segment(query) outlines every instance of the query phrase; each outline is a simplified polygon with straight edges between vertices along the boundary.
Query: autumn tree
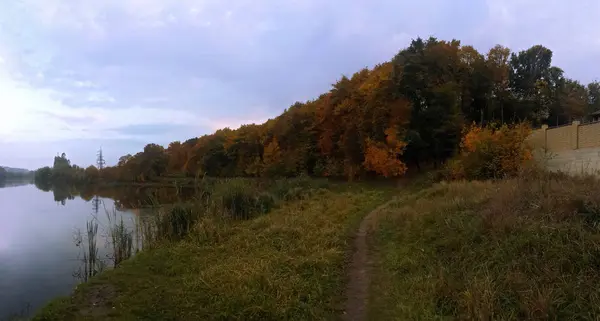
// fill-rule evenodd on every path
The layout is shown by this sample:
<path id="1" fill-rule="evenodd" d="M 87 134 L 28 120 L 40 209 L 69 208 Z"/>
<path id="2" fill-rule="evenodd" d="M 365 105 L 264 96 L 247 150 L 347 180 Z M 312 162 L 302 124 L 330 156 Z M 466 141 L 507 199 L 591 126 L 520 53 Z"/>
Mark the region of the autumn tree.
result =
<path id="1" fill-rule="evenodd" d="M 389 61 L 340 77 L 328 90 L 312 100 L 294 103 L 281 114 L 261 124 L 249 124 L 236 129 L 224 128 L 210 134 L 170 143 L 166 149 L 159 145 L 149 144 L 139 153 L 122 157 L 115 166 L 103 169 L 103 178 L 127 181 L 143 181 L 160 179 L 166 176 L 180 176 L 195 177 L 203 175 L 218 177 L 245 176 L 261 176 L 274 177 L 302 175 L 355 178 L 373 175 L 392 177 L 402 175 L 409 168 L 420 169 L 428 165 L 438 166 L 459 153 L 462 131 L 466 123 L 487 126 L 525 122 L 533 126 L 544 124 L 558 125 L 583 118 L 591 112 L 600 110 L 600 85 L 594 82 L 586 86 L 564 77 L 562 69 L 552 65 L 552 50 L 539 45 L 512 54 L 509 48 L 498 45 L 483 53 L 457 40 L 443 41 L 432 37 L 427 39 L 416 38 Z M 81 173 L 85 171 L 71 168 L 73 172 Z"/>

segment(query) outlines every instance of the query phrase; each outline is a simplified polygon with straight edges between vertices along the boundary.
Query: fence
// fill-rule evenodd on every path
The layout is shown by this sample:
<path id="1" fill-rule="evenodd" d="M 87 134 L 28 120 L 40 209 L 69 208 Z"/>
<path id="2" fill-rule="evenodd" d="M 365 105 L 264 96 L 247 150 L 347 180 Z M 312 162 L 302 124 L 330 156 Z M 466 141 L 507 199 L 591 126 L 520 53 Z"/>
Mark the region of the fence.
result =
<path id="1" fill-rule="evenodd" d="M 578 121 L 573 121 L 572 124 L 551 128 L 546 125 L 544 125 L 539 129 L 533 131 L 528 140 L 532 145 L 536 149 L 540 148 L 550 152 L 557 152 L 587 148 L 600 147 L 600 122 L 582 124 Z"/>

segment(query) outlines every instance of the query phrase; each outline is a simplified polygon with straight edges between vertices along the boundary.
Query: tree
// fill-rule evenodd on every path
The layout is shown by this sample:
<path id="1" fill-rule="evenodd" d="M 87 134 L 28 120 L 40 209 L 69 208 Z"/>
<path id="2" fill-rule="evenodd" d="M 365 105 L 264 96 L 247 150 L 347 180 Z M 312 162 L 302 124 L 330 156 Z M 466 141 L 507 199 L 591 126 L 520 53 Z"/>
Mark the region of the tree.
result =
<path id="1" fill-rule="evenodd" d="M 598 82 L 593 82 L 587 85 L 588 98 L 587 101 L 588 104 L 587 109 L 587 114 L 594 113 L 592 112 L 600 111 L 600 83 Z"/>
<path id="2" fill-rule="evenodd" d="M 437 166 L 458 152 L 464 124 L 491 125 L 496 122 L 504 124 L 525 121 L 535 126 L 545 123 L 565 123 L 600 109 L 600 84 L 592 83 L 585 87 L 573 80 L 565 79 L 562 69 L 552 65 L 552 51 L 540 45 L 515 53 L 497 44 L 484 55 L 471 46 L 463 45 L 457 40 L 445 41 L 432 38 L 426 39 L 417 38 L 390 60 L 371 69 L 364 68 L 351 75 L 343 76 L 316 99 L 292 104 L 280 115 L 261 124 L 244 125 L 235 130 L 225 128 L 208 135 L 170 143 L 166 149 L 156 144 L 149 144 L 139 154 L 122 156 L 116 166 L 103 169 L 103 180 L 145 181 L 167 176 L 190 176 L 205 175 L 218 177 L 241 176 L 292 176 L 304 174 L 316 176 L 357 178 L 368 175 L 393 176 L 403 175 L 408 166 L 420 169 L 423 164 Z M 69 168 L 69 174 L 79 178 L 83 170 L 71 166 L 65 156 L 55 160 L 55 168 Z"/>
<path id="3" fill-rule="evenodd" d="M 132 159 L 132 155 L 130 154 L 126 154 L 128 155 L 121 156 L 118 161 L 118 166 L 125 166 L 129 160 L 130 161 Z"/>
<path id="4" fill-rule="evenodd" d="M 277 139 L 274 139 L 266 145 L 264 149 L 263 160 L 263 172 L 270 176 L 278 176 L 282 175 L 282 154 Z"/>
<path id="5" fill-rule="evenodd" d="M 52 168 L 46 166 L 37 170 L 34 175 L 34 181 L 36 186 L 42 190 L 47 191 L 51 190 L 52 183 L 52 179 L 53 173 Z"/>
<path id="6" fill-rule="evenodd" d="M 144 151 L 135 157 L 137 162 L 139 162 L 139 179 L 143 181 L 149 180 L 160 176 L 165 173 L 168 165 L 168 156 L 162 146 L 155 144 L 149 144 L 144 147 Z"/>
<path id="7" fill-rule="evenodd" d="M 510 96 L 509 87 L 509 81 L 510 67 L 509 65 L 510 49 L 507 48 L 500 45 L 497 45 L 488 51 L 486 61 L 487 67 L 490 73 L 491 83 L 491 105 L 492 112 L 500 108 L 500 122 L 503 124 L 505 120 L 504 115 L 505 107 Z"/>
<path id="8" fill-rule="evenodd" d="M 7 171 L 2 167 L 0 167 L 0 181 L 2 181 L 6 179 L 7 175 Z"/>
<path id="9" fill-rule="evenodd" d="M 540 45 L 537 45 L 516 54 L 512 53 L 510 63 L 511 68 L 510 77 L 511 89 L 516 98 L 519 102 L 519 108 L 513 109 L 513 121 L 531 119 L 536 125 L 548 118 L 548 108 L 547 101 L 540 99 L 544 92 L 544 88 L 547 84 L 549 76 L 552 58 L 552 51 Z"/>
<path id="10" fill-rule="evenodd" d="M 564 115 L 568 115 L 568 122 L 575 120 L 581 120 L 585 116 L 588 109 L 588 93 L 586 87 L 581 84 L 577 81 L 569 79 L 564 81 L 564 85 L 562 89 L 560 105 L 564 107 Z"/>
<path id="11" fill-rule="evenodd" d="M 446 42 L 431 38 L 424 42 L 420 38 L 413 41 L 409 47 L 398 54 L 394 59 L 394 80 L 397 90 L 397 95 L 406 97 L 410 100 L 412 107 L 409 129 L 417 133 L 422 140 L 426 153 L 422 154 L 423 158 L 437 164 L 452 155 L 460 139 L 460 133 L 463 122 L 463 118 L 460 104 L 463 93 L 463 77 L 460 72 L 461 68 L 459 52 L 460 45 L 458 41 Z"/>
<path id="12" fill-rule="evenodd" d="M 98 180 L 100 177 L 100 172 L 98 168 L 92 165 L 91 165 L 85 169 L 85 175 L 87 179 L 88 180 L 93 182 L 94 181 Z"/>
<path id="13" fill-rule="evenodd" d="M 398 158 L 398 156 L 401 152 L 401 145 L 392 147 L 386 145 L 382 143 L 377 143 L 367 138 L 364 165 L 367 170 L 386 177 L 393 177 L 401 175 L 406 172 L 406 166 Z"/>

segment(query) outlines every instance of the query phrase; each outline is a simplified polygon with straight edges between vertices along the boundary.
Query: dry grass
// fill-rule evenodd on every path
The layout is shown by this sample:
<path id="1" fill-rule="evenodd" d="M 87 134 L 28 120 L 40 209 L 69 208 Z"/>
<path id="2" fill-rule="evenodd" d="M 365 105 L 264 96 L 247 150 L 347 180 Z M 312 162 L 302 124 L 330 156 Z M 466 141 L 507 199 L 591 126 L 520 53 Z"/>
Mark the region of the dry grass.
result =
<path id="1" fill-rule="evenodd" d="M 372 241 L 376 264 L 370 299 L 370 319 L 377 320 L 596 320 L 600 317 L 600 243 L 600 181 L 590 177 L 571 178 L 564 175 L 536 172 L 516 179 L 494 182 L 457 182 L 441 184 L 412 195 L 390 206 L 381 221 Z"/>

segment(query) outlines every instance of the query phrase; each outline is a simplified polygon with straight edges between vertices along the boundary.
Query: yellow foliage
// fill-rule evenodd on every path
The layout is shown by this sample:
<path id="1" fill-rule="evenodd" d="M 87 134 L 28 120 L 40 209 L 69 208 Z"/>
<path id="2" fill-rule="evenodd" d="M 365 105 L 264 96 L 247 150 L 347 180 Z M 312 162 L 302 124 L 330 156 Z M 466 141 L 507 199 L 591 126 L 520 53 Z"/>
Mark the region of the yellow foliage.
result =
<path id="1" fill-rule="evenodd" d="M 460 146 L 460 154 L 454 159 L 448 162 L 446 168 L 448 176 L 453 179 L 478 179 L 499 178 L 507 176 L 515 176 L 522 167 L 525 162 L 532 159 L 531 147 L 525 141 L 530 133 L 530 129 L 528 125 L 524 124 L 510 126 L 504 125 L 498 128 L 490 126 L 486 127 L 481 127 L 474 125 L 467 127 L 463 130 L 463 135 Z"/>

